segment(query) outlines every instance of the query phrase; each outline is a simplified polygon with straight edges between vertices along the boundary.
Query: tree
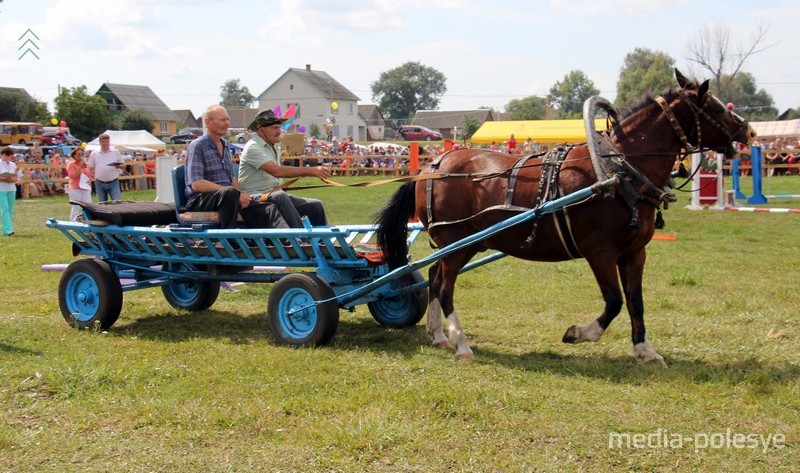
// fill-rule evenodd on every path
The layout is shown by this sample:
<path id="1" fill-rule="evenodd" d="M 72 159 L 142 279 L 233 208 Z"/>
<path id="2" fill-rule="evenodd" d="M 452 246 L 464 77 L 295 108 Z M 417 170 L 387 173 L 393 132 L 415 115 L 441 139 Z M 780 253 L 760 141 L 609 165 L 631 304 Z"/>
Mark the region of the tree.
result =
<path id="1" fill-rule="evenodd" d="M 736 77 L 749 57 L 765 50 L 773 45 L 765 45 L 768 29 L 762 22 L 758 22 L 749 42 L 745 43 L 739 43 L 734 47 L 731 43 L 730 29 L 727 25 L 702 26 L 689 42 L 687 46 L 688 53 L 686 59 L 712 74 L 714 87 L 718 94 L 723 95 L 730 82 Z"/>
<path id="2" fill-rule="evenodd" d="M 617 95 L 615 101 L 616 107 L 626 107 L 630 106 L 645 94 L 656 94 L 672 86 L 674 81 L 674 70 L 675 60 L 665 53 L 644 48 L 637 48 L 625 56 L 624 62 L 617 85 Z"/>
<path id="3" fill-rule="evenodd" d="M 39 105 L 37 102 L 31 100 L 21 93 L 14 91 L 0 91 L 0 121 L 15 121 L 30 122 L 37 121 Z M 46 111 L 46 104 L 44 106 Z"/>
<path id="4" fill-rule="evenodd" d="M 546 106 L 547 108 L 546 98 L 535 96 L 530 96 L 520 99 L 514 99 L 505 105 L 505 111 L 512 114 L 512 118 L 515 120 L 529 120 L 544 119 L 546 116 Z"/>
<path id="5" fill-rule="evenodd" d="M 558 112 L 559 118 L 582 118 L 583 103 L 590 97 L 599 94 L 599 90 L 595 87 L 593 82 L 580 70 L 574 70 L 565 75 L 563 81 L 558 81 L 550 88 L 551 103 Z"/>
<path id="6" fill-rule="evenodd" d="M 66 122 L 72 134 L 83 140 L 88 141 L 106 130 L 112 122 L 106 101 L 100 96 L 88 94 L 86 85 L 73 88 L 63 88 L 55 99 L 56 115 L 59 120 Z"/>
<path id="7" fill-rule="evenodd" d="M 456 138 L 461 138 L 470 139 L 475 132 L 480 128 L 481 124 L 475 117 L 470 116 L 466 116 L 463 120 L 459 135 L 462 135 Z"/>
<path id="8" fill-rule="evenodd" d="M 120 121 L 120 130 L 144 130 L 151 132 L 153 128 L 153 123 L 148 114 L 142 110 L 125 110 L 122 115 Z"/>
<path id="9" fill-rule="evenodd" d="M 255 98 L 246 86 L 240 86 L 240 79 L 228 79 L 220 88 L 221 92 L 220 95 L 222 100 L 219 104 L 225 107 L 247 108 L 253 104 L 255 100 Z"/>
<path id="10" fill-rule="evenodd" d="M 728 85 L 724 93 L 714 93 L 724 102 L 729 102 L 735 104 L 735 112 L 750 121 L 767 121 L 776 120 L 779 112 L 774 106 L 774 99 L 763 89 L 757 90 L 756 81 L 752 74 L 745 72 L 741 72 L 734 78 L 722 77 L 723 81 L 727 83 Z"/>
<path id="11" fill-rule="evenodd" d="M 322 137 L 321 131 L 319 127 L 316 123 L 317 122 L 312 122 L 308 128 L 308 132 L 311 137 L 314 138 L 318 139 Z"/>
<path id="12" fill-rule="evenodd" d="M 408 62 L 396 68 L 381 73 L 377 81 L 371 83 L 372 97 L 388 121 L 396 128 L 411 118 L 417 110 L 434 110 L 438 109 L 440 98 L 447 90 L 446 85 L 446 77 L 440 72 L 430 67 L 425 66 L 418 62 Z"/>

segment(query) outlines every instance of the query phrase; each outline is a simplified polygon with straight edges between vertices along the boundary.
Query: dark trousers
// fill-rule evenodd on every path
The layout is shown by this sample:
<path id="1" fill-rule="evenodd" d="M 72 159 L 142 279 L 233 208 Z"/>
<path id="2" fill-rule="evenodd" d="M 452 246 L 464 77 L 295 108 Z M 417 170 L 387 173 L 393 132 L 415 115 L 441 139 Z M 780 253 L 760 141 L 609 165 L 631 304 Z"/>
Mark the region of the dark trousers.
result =
<path id="1" fill-rule="evenodd" d="M 269 203 L 251 202 L 247 208 L 241 209 L 239 201 L 240 191 L 233 187 L 225 187 L 215 192 L 195 194 L 186 205 L 186 209 L 190 211 L 215 211 L 219 213 L 219 224 L 221 228 L 235 228 L 237 216 L 241 214 L 248 226 L 255 228 L 289 228 L 288 224 L 282 217 L 276 205 Z"/>
<path id="2" fill-rule="evenodd" d="M 327 226 L 328 223 L 323 203 L 319 199 L 303 198 L 291 195 L 281 190 L 272 192 L 269 196 L 268 202 L 275 205 L 289 227 L 298 228 L 303 228 L 301 218 L 306 215 L 313 226 Z"/>

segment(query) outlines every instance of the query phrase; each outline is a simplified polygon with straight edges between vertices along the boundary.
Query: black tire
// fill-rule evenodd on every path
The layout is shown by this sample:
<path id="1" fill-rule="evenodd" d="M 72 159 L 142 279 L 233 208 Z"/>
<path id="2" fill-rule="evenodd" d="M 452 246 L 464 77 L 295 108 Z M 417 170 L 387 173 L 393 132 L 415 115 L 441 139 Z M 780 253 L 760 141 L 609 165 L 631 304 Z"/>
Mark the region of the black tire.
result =
<path id="1" fill-rule="evenodd" d="M 245 143 L 245 139 L 243 137 L 239 137 L 237 140 L 237 142 L 241 144 L 244 143 Z"/>
<path id="2" fill-rule="evenodd" d="M 123 298 L 121 284 L 116 274 L 105 261 L 94 259 L 83 259 L 71 263 L 63 273 L 59 283 L 59 305 L 63 316 L 70 325 L 80 329 L 92 328 L 97 322 L 103 330 L 108 329 L 117 321 L 121 311 Z"/>
<path id="3" fill-rule="evenodd" d="M 296 346 L 317 346 L 326 344 L 334 335 L 338 327 L 339 317 L 338 304 L 334 301 L 330 301 L 314 304 L 314 302 L 333 298 L 335 294 L 329 284 L 314 274 L 295 273 L 285 276 L 275 283 L 270 293 L 267 312 L 270 330 L 280 343 Z M 289 316 L 287 312 L 302 307 L 306 308 Z"/>
<path id="4" fill-rule="evenodd" d="M 26 141 L 24 139 L 20 139 L 18 144 L 25 146 L 27 145 Z"/>
<path id="5" fill-rule="evenodd" d="M 416 325 L 422 318 L 426 311 L 428 303 L 428 291 L 426 287 L 414 292 L 400 295 L 395 297 L 376 300 L 367 304 L 369 310 L 373 317 L 380 325 L 393 328 L 406 328 Z M 403 286 L 409 286 L 424 281 L 422 274 L 417 270 L 401 280 Z"/>
<path id="6" fill-rule="evenodd" d="M 167 285 L 161 287 L 164 296 L 171 306 L 180 309 L 184 309 L 190 311 L 198 311 L 206 309 L 212 306 L 217 299 L 220 291 L 220 282 L 189 280 L 183 280 L 181 281 L 172 281 Z"/>
<path id="7" fill-rule="evenodd" d="M 179 140 L 175 139 L 176 138 L 171 138 L 170 141 L 171 144 L 179 144 Z"/>

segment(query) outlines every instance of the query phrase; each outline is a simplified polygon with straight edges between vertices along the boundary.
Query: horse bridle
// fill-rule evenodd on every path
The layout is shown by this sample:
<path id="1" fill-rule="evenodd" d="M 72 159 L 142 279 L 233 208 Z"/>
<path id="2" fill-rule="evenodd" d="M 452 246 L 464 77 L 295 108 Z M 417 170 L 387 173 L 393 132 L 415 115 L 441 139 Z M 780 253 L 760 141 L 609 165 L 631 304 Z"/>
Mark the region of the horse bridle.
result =
<path id="1" fill-rule="evenodd" d="M 748 123 L 742 118 L 739 127 L 733 134 L 727 131 L 719 121 L 708 113 L 705 108 L 712 100 L 716 100 L 720 105 L 724 107 L 718 99 L 708 92 L 701 106 L 696 105 L 682 89 L 677 89 L 676 93 L 690 108 L 694 116 L 697 139 L 697 145 L 693 146 L 689 142 L 685 132 L 681 126 L 669 104 L 663 96 L 658 96 L 654 98 L 655 102 L 661 107 L 668 121 L 674 130 L 684 149 L 684 155 L 703 151 L 702 143 L 701 116 L 709 123 L 728 138 L 729 142 L 735 141 L 735 135 L 739 133 Z M 739 118 L 735 113 L 731 112 Z"/>

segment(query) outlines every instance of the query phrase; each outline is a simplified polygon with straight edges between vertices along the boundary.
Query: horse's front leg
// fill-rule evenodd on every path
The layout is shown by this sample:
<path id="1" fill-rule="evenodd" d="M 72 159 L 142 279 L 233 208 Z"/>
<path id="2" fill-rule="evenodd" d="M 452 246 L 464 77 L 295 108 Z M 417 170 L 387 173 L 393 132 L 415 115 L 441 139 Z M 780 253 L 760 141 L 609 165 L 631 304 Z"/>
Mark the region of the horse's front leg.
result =
<path id="1" fill-rule="evenodd" d="M 592 269 L 604 300 L 605 306 L 603 313 L 593 321 L 584 325 L 569 327 L 562 338 L 562 342 L 567 343 L 595 342 L 599 340 L 606 329 L 621 310 L 623 303 L 615 261 L 611 258 L 587 257 L 587 261 Z"/>
<path id="2" fill-rule="evenodd" d="M 646 257 L 646 251 L 643 247 L 639 252 L 629 258 L 622 259 L 619 266 L 620 274 L 626 299 L 626 303 L 631 322 L 633 353 L 635 359 L 642 363 L 653 362 L 658 363 L 664 367 L 668 367 L 663 357 L 657 353 L 646 339 L 646 331 L 644 321 L 644 311 L 642 285 L 643 273 Z"/>
<path id="3" fill-rule="evenodd" d="M 437 348 L 442 348 L 451 349 L 452 346 L 443 331 L 442 324 L 442 310 L 439 298 L 441 285 L 440 266 L 440 262 L 436 262 L 429 270 L 429 304 L 427 312 L 426 325 L 426 331 L 432 339 L 432 345 Z"/>

